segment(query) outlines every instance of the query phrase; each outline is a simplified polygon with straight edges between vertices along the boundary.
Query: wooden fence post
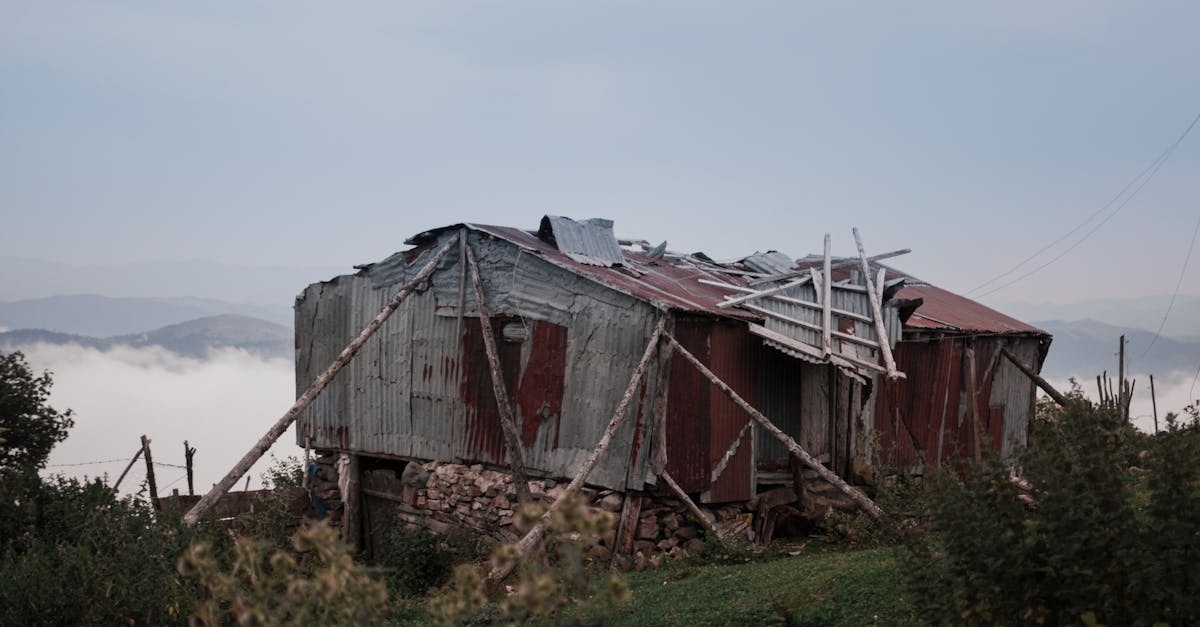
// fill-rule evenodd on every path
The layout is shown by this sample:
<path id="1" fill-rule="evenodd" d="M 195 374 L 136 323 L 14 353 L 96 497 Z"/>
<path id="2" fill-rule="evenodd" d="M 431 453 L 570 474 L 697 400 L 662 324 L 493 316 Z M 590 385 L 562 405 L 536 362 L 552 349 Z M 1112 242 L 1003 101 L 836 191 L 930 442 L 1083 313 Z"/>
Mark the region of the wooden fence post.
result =
<path id="1" fill-rule="evenodd" d="M 194 495 L 193 472 L 193 457 L 196 451 L 195 447 L 189 447 L 188 441 L 184 440 L 185 456 L 185 461 L 187 481 L 188 491 L 189 496 Z"/>
<path id="2" fill-rule="evenodd" d="M 147 478 L 150 497 L 152 505 L 155 510 L 159 510 L 159 504 L 153 465 L 150 447 L 150 440 L 143 434 L 141 438 L 143 455 L 147 470 Z"/>
<path id="3" fill-rule="evenodd" d="M 113 494 L 116 494 L 121 483 L 130 470 L 142 454 L 144 449 L 140 446 L 112 487 Z"/>

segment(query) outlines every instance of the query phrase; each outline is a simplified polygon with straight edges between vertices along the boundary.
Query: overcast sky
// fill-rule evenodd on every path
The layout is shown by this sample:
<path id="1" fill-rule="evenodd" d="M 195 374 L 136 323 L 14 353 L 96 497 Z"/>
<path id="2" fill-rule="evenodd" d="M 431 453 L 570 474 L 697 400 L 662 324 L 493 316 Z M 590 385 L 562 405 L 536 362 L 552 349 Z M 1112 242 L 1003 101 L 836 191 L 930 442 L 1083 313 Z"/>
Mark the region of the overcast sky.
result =
<path id="1" fill-rule="evenodd" d="M 834 8 L 794 3 L 451 2 L 414 3 L 0 1 L 0 248 L 4 254 L 90 264 L 189 259 L 268 265 L 341 266 L 383 258 L 420 230 L 461 220 L 534 227 L 543 213 L 615 219 L 617 233 L 726 258 L 772 247 L 796 255 L 819 250 L 823 232 L 833 232 L 836 253 L 851 254 L 850 226 L 860 226 L 869 250 L 915 249 L 899 266 L 940 285 L 967 292 L 1087 220 L 1170 145 L 1200 111 L 1200 4 L 1189 2 L 830 3 Z M 1056 300 L 1171 293 L 1200 210 L 1200 133 L 1197 129 L 1130 203 L 1058 262 L 987 300 Z M 1193 259 L 1182 292 L 1200 295 L 1200 259 Z M 1093 220 L 1039 259 L 1047 261 L 1093 228 Z"/>

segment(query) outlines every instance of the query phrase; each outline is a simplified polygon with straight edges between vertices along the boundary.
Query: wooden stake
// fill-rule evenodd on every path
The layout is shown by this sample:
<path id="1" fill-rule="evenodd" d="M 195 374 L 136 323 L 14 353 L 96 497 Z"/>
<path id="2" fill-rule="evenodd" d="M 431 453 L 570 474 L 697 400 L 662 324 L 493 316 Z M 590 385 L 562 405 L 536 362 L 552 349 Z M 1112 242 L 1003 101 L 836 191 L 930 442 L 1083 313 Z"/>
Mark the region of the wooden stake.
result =
<path id="1" fill-rule="evenodd" d="M 979 422 L 975 358 L 973 345 L 969 341 L 965 349 L 965 355 L 968 373 L 967 379 L 968 391 L 968 400 L 972 425 L 975 461 L 978 463 L 982 461 L 982 444 L 981 431 Z"/>
<path id="2" fill-rule="evenodd" d="M 821 288 L 823 340 L 823 347 L 826 357 L 832 353 L 832 305 L 831 300 L 832 288 L 831 236 L 827 232 L 824 239 L 823 278 Z"/>
<path id="3" fill-rule="evenodd" d="M 1023 363 L 1012 353 L 1005 346 L 1000 349 L 1001 354 L 1009 360 L 1016 367 L 1028 377 L 1060 406 L 1066 407 L 1068 403 L 1067 398 L 1058 391 L 1047 381 L 1031 368 Z"/>
<path id="4" fill-rule="evenodd" d="M 1157 412 L 1154 378 L 1154 375 L 1149 375 L 1151 394 L 1153 413 L 1155 434 L 1159 432 Z"/>
<path id="5" fill-rule="evenodd" d="M 358 548 L 360 543 L 361 514 L 360 479 L 360 459 L 358 455 L 350 454 L 346 470 L 348 474 L 347 489 L 347 494 L 342 495 L 345 507 L 342 523 L 342 540 L 352 547 Z"/>
<path id="6" fill-rule="evenodd" d="M 142 454 L 144 449 L 139 447 L 129 462 L 112 487 L 113 494 L 117 494 L 119 486 L 127 474 Z"/>
<path id="7" fill-rule="evenodd" d="M 311 450 L 312 436 L 306 434 L 305 439 L 305 452 L 304 465 L 302 479 L 302 487 L 306 489 L 310 488 L 309 469 L 311 462 Z"/>
<path id="8" fill-rule="evenodd" d="M 784 280 L 805 274 L 807 270 L 798 270 L 750 280 L 748 284 L 752 286 L 775 281 Z M 910 248 L 893 251 L 879 254 L 868 257 L 869 261 L 874 262 L 907 254 L 912 252 Z M 836 269 L 858 265 L 858 260 L 851 258 L 845 258 L 832 263 L 831 268 Z"/>
<path id="9" fill-rule="evenodd" d="M 743 399 L 685 348 L 672 335 L 664 335 L 665 339 L 673 345 L 676 351 L 695 367 L 731 400 L 749 414 L 765 429 L 780 441 L 806 465 L 814 470 L 817 474 L 851 498 L 855 503 L 874 517 L 879 518 L 883 512 L 872 500 L 859 490 L 848 484 L 835 473 L 829 470 L 760 412 Z"/>
<path id="10" fill-rule="evenodd" d="M 870 273 L 870 266 L 857 228 L 852 229 L 859 253 L 863 275 L 867 290 L 867 294 L 871 307 L 880 350 L 889 379 L 900 378 L 891 352 L 888 336 L 884 325 L 880 302 L 873 284 Z"/>
<path id="11" fill-rule="evenodd" d="M 150 440 L 143 434 L 141 438 L 143 455 L 147 470 L 147 479 L 151 502 L 152 505 L 155 510 L 159 510 L 159 503 L 154 470 L 150 447 Z"/>
<path id="12" fill-rule="evenodd" d="M 632 548 L 634 543 L 640 515 L 642 498 L 640 493 L 626 492 L 623 501 L 622 509 L 614 544 L 614 555 L 619 554 L 628 555 L 632 553 Z"/>
<path id="13" fill-rule="evenodd" d="M 554 511 L 561 505 L 568 495 L 575 492 L 580 488 L 603 454 L 611 443 L 613 437 L 623 420 L 660 338 L 664 336 L 664 331 L 668 316 L 663 312 L 648 342 L 643 355 L 635 368 L 625 392 L 601 438 L 592 452 L 580 466 L 574 477 L 559 497 L 549 506 L 544 514 L 516 545 L 518 556 L 526 554 L 541 543 L 544 537 L 546 525 Z M 515 559 L 506 567 L 495 568 L 488 575 L 489 579 L 498 580 L 507 576 L 515 565 Z"/>
<path id="14" fill-rule="evenodd" d="M 502 431 L 509 454 L 514 485 L 519 503 L 528 503 L 532 501 L 525 468 L 523 451 L 517 430 L 511 404 L 504 380 L 490 317 L 485 306 L 485 298 L 475 258 L 472 249 L 467 245 L 466 254 L 470 275 L 477 301 L 477 312 L 486 354 L 489 364 L 494 394 L 500 417 Z"/>
<path id="15" fill-rule="evenodd" d="M 196 451 L 194 447 L 189 447 L 188 441 L 184 440 L 185 456 L 185 463 L 187 480 L 188 492 L 189 496 L 194 495 L 193 472 L 193 457 Z"/>
<path id="16" fill-rule="evenodd" d="M 410 282 L 404 286 L 388 304 L 339 355 L 296 401 L 292 406 L 219 482 L 184 515 L 183 522 L 189 526 L 194 526 L 199 520 L 250 468 L 329 384 L 333 379 L 352 359 L 366 342 L 410 294 L 426 279 L 430 276 L 457 240 L 457 236 L 444 244 Z"/>

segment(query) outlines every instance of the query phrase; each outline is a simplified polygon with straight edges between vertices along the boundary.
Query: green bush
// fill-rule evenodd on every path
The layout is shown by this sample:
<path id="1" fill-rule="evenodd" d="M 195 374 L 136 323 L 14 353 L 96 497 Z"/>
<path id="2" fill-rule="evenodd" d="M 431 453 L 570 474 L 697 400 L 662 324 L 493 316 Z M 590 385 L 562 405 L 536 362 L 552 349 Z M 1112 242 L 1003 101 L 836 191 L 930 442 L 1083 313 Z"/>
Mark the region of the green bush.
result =
<path id="1" fill-rule="evenodd" d="M 58 477 L 44 480 L 30 474 L 8 473 L 0 481 L 0 621 L 4 625 L 151 625 L 182 624 L 192 602 L 194 588 L 181 581 L 174 571 L 174 561 L 192 539 L 205 538 L 220 552 L 230 544 L 224 531 L 206 525 L 190 530 L 174 522 L 159 522 L 147 503 L 128 497 L 119 500 L 100 481 L 86 482 Z"/>
<path id="2" fill-rule="evenodd" d="M 956 474 L 946 472 L 931 476 L 921 508 L 919 533 L 911 533 L 902 555 L 915 603 L 927 620 L 945 623 L 1040 623 L 1065 624 L 1097 620 L 1109 624 L 1194 624 L 1200 621 L 1200 598 L 1193 594 L 1200 579 L 1200 480 L 1200 453 L 1195 426 L 1171 428 L 1155 438 L 1138 433 L 1114 414 L 1076 399 L 1067 409 L 1053 411 L 1035 423 L 1035 443 L 1017 460 L 1028 490 L 1017 482 L 1008 466 L 993 456 Z"/>
<path id="3" fill-rule="evenodd" d="M 399 521 L 387 530 L 374 550 L 374 561 L 387 570 L 386 581 L 393 592 L 400 596 L 423 596 L 429 589 L 445 585 L 450 579 L 456 564 L 477 562 L 481 556 L 478 539 L 468 532 L 456 529 L 444 535 L 438 535 L 423 527 L 417 527 Z"/>

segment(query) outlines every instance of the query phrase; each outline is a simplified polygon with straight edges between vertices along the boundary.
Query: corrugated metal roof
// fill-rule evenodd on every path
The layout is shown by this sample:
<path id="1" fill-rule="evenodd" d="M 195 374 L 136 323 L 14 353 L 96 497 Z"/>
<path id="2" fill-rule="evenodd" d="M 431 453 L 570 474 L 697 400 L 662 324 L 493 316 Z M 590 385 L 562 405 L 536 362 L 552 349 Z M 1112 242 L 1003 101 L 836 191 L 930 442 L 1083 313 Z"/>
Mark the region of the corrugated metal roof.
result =
<path id="1" fill-rule="evenodd" d="M 578 221 L 566 217 L 545 215 L 542 219 L 538 233 L 539 238 L 545 240 L 552 238 L 559 251 L 573 260 L 583 264 L 608 267 L 624 263 L 624 256 L 613 231 L 613 220 L 596 218 Z"/>
<path id="2" fill-rule="evenodd" d="M 921 298 L 923 303 L 908 320 L 905 326 L 914 329 L 946 330 L 973 333 L 1023 333 L 1041 335 L 1050 334 L 968 298 L 928 284 L 904 285 L 897 294 L 896 298 L 907 299 Z"/>
<path id="3" fill-rule="evenodd" d="M 741 263 L 749 270 L 766 274 L 779 274 L 789 271 L 793 268 L 794 264 L 793 260 L 785 254 L 777 251 L 768 251 L 766 252 L 757 252 L 741 260 Z"/>

